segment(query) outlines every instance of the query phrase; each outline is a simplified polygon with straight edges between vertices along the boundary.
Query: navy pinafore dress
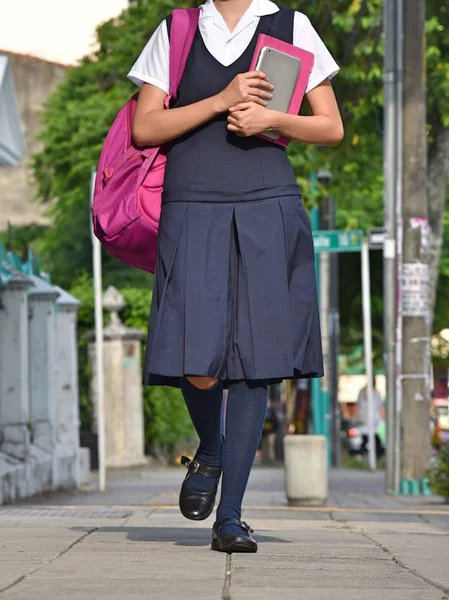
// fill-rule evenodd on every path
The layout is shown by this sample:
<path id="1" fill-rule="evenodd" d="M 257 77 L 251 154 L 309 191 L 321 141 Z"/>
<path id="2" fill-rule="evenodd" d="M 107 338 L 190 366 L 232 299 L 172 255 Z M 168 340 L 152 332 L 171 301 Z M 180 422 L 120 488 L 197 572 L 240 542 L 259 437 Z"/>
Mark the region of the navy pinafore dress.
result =
<path id="1" fill-rule="evenodd" d="M 170 144 L 169 149 L 159 230 L 157 259 L 143 384 L 178 386 L 183 375 L 215 377 L 222 380 L 265 379 L 272 383 L 288 378 L 320 377 L 323 373 L 321 342 L 314 265 L 314 254 L 310 223 L 302 204 L 301 193 L 285 149 L 256 137 L 240 138 L 227 130 L 227 114 L 223 114 Z M 274 15 L 262 17 L 255 35 L 243 55 L 228 67 L 223 66 L 209 53 L 198 29 L 179 89 L 176 107 L 192 104 L 220 93 L 239 73 L 248 72 L 259 33 L 267 33 L 292 44 L 294 11 L 284 8 Z"/>

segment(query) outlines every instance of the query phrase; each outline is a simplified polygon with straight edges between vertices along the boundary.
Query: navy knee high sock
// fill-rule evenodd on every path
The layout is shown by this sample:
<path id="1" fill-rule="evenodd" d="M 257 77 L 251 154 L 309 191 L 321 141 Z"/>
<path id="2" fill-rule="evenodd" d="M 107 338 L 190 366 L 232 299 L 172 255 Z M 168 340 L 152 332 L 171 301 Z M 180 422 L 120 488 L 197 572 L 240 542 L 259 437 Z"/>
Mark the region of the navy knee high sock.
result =
<path id="1" fill-rule="evenodd" d="M 241 505 L 251 469 L 261 437 L 267 409 L 267 382 L 263 380 L 247 380 L 249 381 L 230 382 L 226 410 L 225 444 L 224 445 L 222 482 L 220 502 L 217 511 L 217 521 L 227 517 L 241 519 Z M 242 529 L 235 525 L 227 525 L 222 529 L 223 533 L 242 534 Z"/>
<path id="2" fill-rule="evenodd" d="M 213 467 L 221 467 L 222 461 L 223 442 L 221 432 L 221 416 L 223 393 L 223 386 L 221 382 L 206 390 L 199 389 L 189 382 L 187 378 L 182 378 L 181 383 L 181 389 L 191 418 L 200 440 L 199 446 L 195 457 L 200 463 Z M 191 474 L 188 480 L 188 487 L 196 491 L 203 492 L 212 491 L 217 485 L 217 478 L 196 474 Z"/>

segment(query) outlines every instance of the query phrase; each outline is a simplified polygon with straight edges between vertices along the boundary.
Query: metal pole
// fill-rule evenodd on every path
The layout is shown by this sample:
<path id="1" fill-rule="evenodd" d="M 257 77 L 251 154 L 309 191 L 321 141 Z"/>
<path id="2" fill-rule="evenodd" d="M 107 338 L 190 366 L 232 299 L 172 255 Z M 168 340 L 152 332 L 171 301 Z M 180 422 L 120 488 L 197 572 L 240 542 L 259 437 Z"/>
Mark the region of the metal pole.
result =
<path id="1" fill-rule="evenodd" d="M 395 30 L 396 58 L 396 118 L 395 122 L 396 154 L 396 180 L 395 184 L 396 200 L 396 292 L 397 299 L 396 316 L 396 340 L 395 344 L 396 364 L 395 374 L 396 378 L 394 433 L 394 492 L 400 492 L 402 472 L 401 442 L 402 432 L 402 354 L 403 350 L 402 289 L 403 237 L 402 203 L 403 191 L 403 156 L 404 136 L 403 132 L 404 116 L 403 100 L 404 92 L 404 75 L 403 71 L 404 55 L 403 49 L 404 35 L 404 12 L 405 8 L 403 0 L 396 0 L 396 26 Z"/>
<path id="2" fill-rule="evenodd" d="M 386 416 L 387 431 L 386 450 L 386 490 L 390 493 L 398 489 L 395 484 L 396 428 L 396 298 L 397 281 L 396 260 L 396 220 L 397 192 L 396 188 L 397 176 L 397 160 L 398 156 L 397 143 L 398 134 L 397 123 L 397 116 L 399 108 L 399 100 L 397 96 L 397 81 L 398 77 L 396 56 L 397 52 L 396 38 L 397 30 L 397 0 L 384 0 L 384 19 L 385 45 L 384 70 L 384 227 L 385 231 L 384 256 L 384 358 L 386 377 L 386 403 L 387 407 Z"/>
<path id="3" fill-rule="evenodd" d="M 322 433 L 327 439 L 328 464 L 332 466 L 332 448 L 330 400 L 330 348 L 329 327 L 330 273 L 330 254 L 324 252 L 319 254 L 320 268 L 320 299 L 319 304 L 321 329 L 324 375 L 321 381 L 321 393 L 320 397 L 321 403 L 322 429 Z M 329 230 L 329 207 L 326 202 L 321 213 L 321 230 Z M 329 183 L 327 177 L 328 173 L 325 171 L 325 177 L 321 176 L 323 172 L 318 171 L 317 176 L 318 180 L 325 185 Z"/>
<path id="4" fill-rule="evenodd" d="M 311 382 L 312 410 L 312 423 L 313 433 L 316 435 L 324 433 L 323 422 L 323 418 L 321 410 L 321 380 L 315 377 Z M 315 231 L 319 230 L 320 220 L 320 213 L 319 208 L 313 207 L 310 214 L 312 230 Z M 315 256 L 315 271 L 317 292 L 318 302 L 320 299 L 320 289 L 321 285 L 320 278 L 320 262 L 319 255 L 318 252 Z M 314 174 L 311 181 L 312 192 L 314 192 L 316 185 L 316 175 Z"/>
<path id="5" fill-rule="evenodd" d="M 341 416 L 338 389 L 339 387 L 339 367 L 338 363 L 339 347 L 340 322 L 339 309 L 339 274 L 338 270 L 339 264 L 339 257 L 338 253 L 332 253 L 329 255 L 330 263 L 329 315 L 329 377 L 330 399 L 331 423 L 332 429 L 331 433 L 332 447 L 332 466 L 339 467 L 341 460 Z M 328 201 L 329 229 L 332 230 L 336 229 L 336 210 L 334 198 L 329 194 Z"/>
<path id="6" fill-rule="evenodd" d="M 362 243 L 361 258 L 362 284 L 363 318 L 364 347 L 365 363 L 365 371 L 367 379 L 367 385 L 368 423 L 368 439 L 369 445 L 368 452 L 369 466 L 371 470 L 376 470 L 376 450 L 375 427 L 375 417 L 373 391 L 373 368 L 372 345 L 371 305 L 370 278 L 369 249 L 367 240 Z"/>
<path id="7" fill-rule="evenodd" d="M 104 364 L 103 341 L 103 317 L 102 294 L 102 274 L 101 245 L 99 240 L 95 236 L 92 229 L 93 272 L 94 282 L 95 314 L 95 341 L 96 363 L 96 387 L 97 409 L 98 460 L 99 464 L 99 489 L 103 492 L 106 488 L 106 446 L 104 396 Z M 92 207 L 96 173 L 94 170 L 91 175 L 90 190 L 90 202 Z"/>
<path id="8" fill-rule="evenodd" d="M 330 274 L 330 253 L 319 253 L 320 263 L 320 315 L 322 343 L 324 370 L 324 375 L 321 381 L 321 393 L 320 397 L 321 401 L 322 433 L 327 439 L 328 461 L 329 465 L 332 465 L 331 417 L 330 412 L 329 397 L 330 393 L 329 366 L 329 318 L 329 296 Z"/>

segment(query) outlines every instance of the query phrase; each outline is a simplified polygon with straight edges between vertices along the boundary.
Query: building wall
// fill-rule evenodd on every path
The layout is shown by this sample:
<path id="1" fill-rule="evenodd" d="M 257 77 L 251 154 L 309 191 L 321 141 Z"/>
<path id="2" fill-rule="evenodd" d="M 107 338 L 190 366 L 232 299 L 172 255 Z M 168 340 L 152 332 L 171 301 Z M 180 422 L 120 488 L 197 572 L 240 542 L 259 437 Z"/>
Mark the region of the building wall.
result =
<path id="1" fill-rule="evenodd" d="M 44 103 L 56 87 L 64 78 L 67 67 L 62 65 L 27 56 L 19 55 L 0 50 L 0 53 L 9 57 L 16 90 L 17 101 L 27 144 L 27 153 L 18 166 L 11 168 L 0 168 L 0 231 L 6 230 L 8 222 L 13 226 L 20 226 L 32 223 L 46 223 L 43 214 L 43 207 L 34 201 L 35 194 L 30 167 L 31 156 L 41 148 L 36 138 L 41 128 L 40 119 Z"/>

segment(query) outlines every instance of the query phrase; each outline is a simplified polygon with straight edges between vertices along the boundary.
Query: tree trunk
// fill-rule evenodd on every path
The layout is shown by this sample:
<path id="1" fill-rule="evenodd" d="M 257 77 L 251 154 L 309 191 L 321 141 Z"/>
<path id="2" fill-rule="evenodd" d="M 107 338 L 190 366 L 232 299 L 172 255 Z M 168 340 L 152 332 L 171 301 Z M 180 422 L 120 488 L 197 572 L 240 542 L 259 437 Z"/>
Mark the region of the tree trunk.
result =
<path id="1" fill-rule="evenodd" d="M 443 127 L 437 131 L 434 145 L 429 155 L 427 193 L 428 199 L 429 221 L 431 230 L 430 237 L 429 257 L 430 271 L 430 306 L 431 314 L 434 314 L 438 279 L 444 230 L 444 213 L 447 196 L 447 184 L 449 169 L 449 127 Z"/>

